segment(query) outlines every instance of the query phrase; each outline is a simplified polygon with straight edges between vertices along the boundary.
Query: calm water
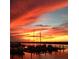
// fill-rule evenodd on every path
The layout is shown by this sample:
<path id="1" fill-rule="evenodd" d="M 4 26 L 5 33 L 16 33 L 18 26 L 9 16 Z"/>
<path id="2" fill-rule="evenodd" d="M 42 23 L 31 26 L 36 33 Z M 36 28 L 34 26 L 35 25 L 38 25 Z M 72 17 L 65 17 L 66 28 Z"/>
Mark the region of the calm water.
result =
<path id="1" fill-rule="evenodd" d="M 21 56 L 16 56 L 18 55 L 13 56 L 13 59 L 68 59 L 68 56 L 66 52 L 64 53 L 58 52 L 60 53 L 56 53 L 48 54 L 50 53 L 42 54 L 37 54 L 39 55 L 29 53 L 25 53 L 25 55 Z M 12 59 L 12 56 L 9 58 Z"/>
<path id="2" fill-rule="evenodd" d="M 12 56 L 11 54 L 10 59 L 68 59 L 68 48 L 63 51 L 62 49 L 60 52 L 60 50 L 57 52 L 48 53 L 40 54 L 35 54 L 24 52 L 24 55 L 19 55 L 21 56 L 17 55 Z M 58 44 L 57 46 L 59 46 Z M 67 47 L 67 46 L 66 45 L 66 47 Z"/>

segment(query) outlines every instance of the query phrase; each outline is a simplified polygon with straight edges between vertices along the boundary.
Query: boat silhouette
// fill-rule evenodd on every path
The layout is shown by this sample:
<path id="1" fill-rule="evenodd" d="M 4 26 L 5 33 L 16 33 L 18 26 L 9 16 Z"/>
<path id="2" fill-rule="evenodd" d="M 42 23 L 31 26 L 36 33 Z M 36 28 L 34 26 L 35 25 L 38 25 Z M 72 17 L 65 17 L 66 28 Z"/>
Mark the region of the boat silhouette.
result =
<path id="1" fill-rule="evenodd" d="M 12 52 L 9 52 L 13 55 L 17 54 L 18 55 L 24 55 L 24 52 L 32 53 L 36 54 L 47 53 L 58 52 L 58 50 L 60 50 L 64 49 L 64 47 L 62 48 L 58 47 L 54 47 L 51 45 L 46 46 L 46 44 L 43 44 L 42 46 L 41 42 L 42 40 L 41 36 L 42 38 L 41 30 L 39 34 L 41 35 L 38 36 L 40 41 L 39 43 L 41 43 L 38 45 L 33 45 L 25 46 L 28 48 L 24 48 L 26 47 L 20 43 L 11 43 L 11 47 L 10 51 Z M 36 36 L 33 36 L 33 40 L 34 38 Z M 33 33 L 34 35 L 34 32 Z"/>

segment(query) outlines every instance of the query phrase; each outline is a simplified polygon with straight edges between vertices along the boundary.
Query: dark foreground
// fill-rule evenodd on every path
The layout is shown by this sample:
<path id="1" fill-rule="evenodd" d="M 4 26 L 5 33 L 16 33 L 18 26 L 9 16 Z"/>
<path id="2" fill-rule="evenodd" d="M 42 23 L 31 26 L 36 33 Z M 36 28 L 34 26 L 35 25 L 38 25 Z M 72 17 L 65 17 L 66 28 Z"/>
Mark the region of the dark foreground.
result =
<path id="1" fill-rule="evenodd" d="M 66 52 L 64 53 L 57 52 L 59 53 L 52 52 L 54 53 L 50 54 L 49 53 L 43 54 L 39 54 L 35 55 L 37 54 L 25 53 L 25 55 L 15 55 L 13 56 L 11 55 L 10 59 L 68 59 L 68 56 Z"/>
<path id="2" fill-rule="evenodd" d="M 56 45 L 53 44 L 49 44 L 51 45 L 47 44 L 37 44 L 27 45 L 29 44 L 25 45 L 18 43 L 19 44 L 15 43 L 12 43 L 10 48 L 10 52 L 11 56 L 10 54 L 10 59 L 68 59 L 68 50 L 67 45 L 63 44 L 54 44 Z"/>

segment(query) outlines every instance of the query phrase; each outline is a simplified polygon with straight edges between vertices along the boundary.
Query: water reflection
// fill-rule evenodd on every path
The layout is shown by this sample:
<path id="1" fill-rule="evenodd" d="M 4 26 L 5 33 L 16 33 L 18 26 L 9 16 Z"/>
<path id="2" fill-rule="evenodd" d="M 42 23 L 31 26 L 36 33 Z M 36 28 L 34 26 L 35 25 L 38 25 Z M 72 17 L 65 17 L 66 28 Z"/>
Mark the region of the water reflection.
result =
<path id="1" fill-rule="evenodd" d="M 60 44 L 54 45 L 55 44 L 49 45 L 26 45 L 26 46 L 19 44 L 18 43 L 15 47 L 15 45 L 11 46 L 11 54 L 10 59 L 69 59 L 66 57 L 68 56 L 67 53 L 68 55 L 67 51 L 68 53 L 67 45 L 58 45 Z"/>
<path id="2" fill-rule="evenodd" d="M 67 53 L 64 53 L 60 52 L 62 53 L 58 52 L 59 53 L 54 52 L 50 54 L 51 53 L 42 54 L 38 54 L 28 53 L 24 52 L 26 53 L 23 55 L 17 55 L 11 56 L 11 59 L 67 59 Z"/>

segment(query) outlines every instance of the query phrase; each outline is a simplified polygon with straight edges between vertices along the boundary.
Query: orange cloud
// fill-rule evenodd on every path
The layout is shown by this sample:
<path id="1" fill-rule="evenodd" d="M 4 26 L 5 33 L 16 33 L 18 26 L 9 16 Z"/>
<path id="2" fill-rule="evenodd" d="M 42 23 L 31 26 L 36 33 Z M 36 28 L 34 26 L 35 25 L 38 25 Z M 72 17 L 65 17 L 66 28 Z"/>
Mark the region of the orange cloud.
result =
<path id="1" fill-rule="evenodd" d="M 13 37 L 15 39 L 22 39 L 20 40 L 25 39 L 25 41 L 36 41 L 32 38 L 35 36 L 35 38 L 40 39 L 36 37 L 40 37 L 39 36 L 40 31 L 42 31 L 42 38 L 43 40 L 42 41 L 51 41 L 60 40 L 60 42 L 62 38 L 62 41 L 67 41 L 67 30 L 64 28 L 66 27 L 62 28 L 54 28 L 50 29 L 50 27 L 40 27 L 42 28 L 38 27 L 29 28 L 25 27 L 27 28 L 22 28 L 23 25 L 27 25 L 26 26 L 31 24 L 32 23 L 37 22 L 35 21 L 40 21 L 36 18 L 39 18 L 37 17 L 45 13 L 52 12 L 53 12 L 67 6 L 67 0 L 41 0 L 43 1 L 39 0 L 18 0 L 20 1 L 16 0 L 11 0 L 11 18 L 10 16 L 11 20 L 10 26 L 11 32 L 11 37 Z M 33 37 L 33 31 L 35 33 Z M 50 40 L 48 39 L 50 38 Z M 38 39 L 37 41 L 39 41 Z M 28 37 L 29 36 L 31 37 Z M 51 39 L 50 37 L 51 36 Z M 64 39 L 66 40 L 63 40 Z"/>
<path id="2" fill-rule="evenodd" d="M 12 29 L 22 25 L 27 25 L 34 22 L 38 20 L 39 19 L 35 19 L 38 18 L 36 17 L 42 14 L 47 12 L 51 12 L 52 10 L 52 12 L 56 10 L 60 9 L 66 6 L 67 6 L 67 0 L 63 0 L 59 2 L 56 1 L 54 0 L 52 0 L 52 3 L 50 5 L 49 3 L 42 6 L 40 3 L 41 6 L 38 6 L 34 9 L 24 13 L 24 14 L 17 18 L 13 19 L 10 19 L 14 21 L 11 22 L 11 27 L 10 28 Z M 56 2 L 54 4 L 54 1 Z M 27 6 L 26 5 L 26 7 L 27 7 Z M 29 8 L 30 8 L 30 7 L 29 6 Z"/>
<path id="3" fill-rule="evenodd" d="M 13 32 L 12 32 L 11 36 L 13 36 L 15 38 L 19 39 L 23 39 L 27 41 L 29 40 L 32 41 L 39 41 L 40 37 L 40 30 L 41 32 L 42 41 L 55 41 L 55 40 L 58 41 L 67 41 L 67 30 L 63 27 L 57 27 L 49 28 L 51 27 L 46 28 L 42 27 L 44 28 L 40 28 L 36 27 L 38 28 L 34 28 L 24 29 L 25 30 L 21 29 L 18 33 L 18 30 Z M 37 39 L 39 40 L 36 40 Z M 49 40 L 49 39 L 50 39 L 51 40 Z"/>

